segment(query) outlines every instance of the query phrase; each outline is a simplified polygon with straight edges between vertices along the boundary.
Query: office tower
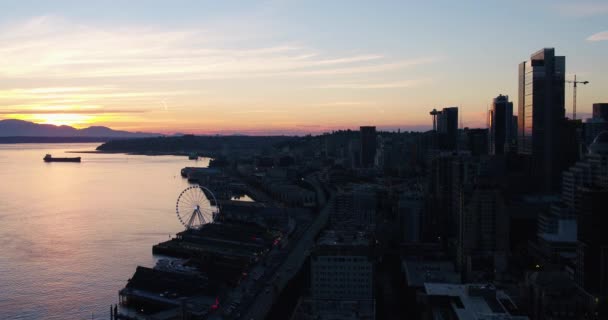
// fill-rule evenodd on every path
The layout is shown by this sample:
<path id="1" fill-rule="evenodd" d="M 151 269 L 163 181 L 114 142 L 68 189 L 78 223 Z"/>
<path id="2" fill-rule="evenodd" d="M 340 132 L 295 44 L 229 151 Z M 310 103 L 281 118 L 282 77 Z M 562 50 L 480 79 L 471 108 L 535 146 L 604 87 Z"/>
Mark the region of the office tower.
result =
<path id="1" fill-rule="evenodd" d="M 355 318 L 366 319 L 374 319 L 374 308 L 373 263 L 370 246 L 370 239 L 366 234 L 359 232 L 341 232 L 330 230 L 322 234 L 311 254 L 310 264 L 311 272 L 311 290 L 313 302 L 312 313 L 316 315 L 315 319 L 349 319 L 354 316 L 339 317 L 336 315 L 355 309 L 359 315 Z"/>
<path id="2" fill-rule="evenodd" d="M 449 107 L 447 108 L 443 108 L 441 112 L 437 113 L 437 128 L 439 148 L 445 150 L 457 150 L 458 134 L 458 107 Z"/>
<path id="3" fill-rule="evenodd" d="M 590 293 L 596 296 L 608 296 L 608 238 L 605 233 L 608 228 L 608 217 L 606 214 L 606 200 L 608 197 L 608 189 L 596 186 L 591 186 L 587 187 L 579 187 L 577 194 L 576 213 L 578 220 L 578 240 L 576 280 L 580 286 Z"/>
<path id="4" fill-rule="evenodd" d="M 361 142 L 361 166 L 364 168 L 370 168 L 374 166 L 376 151 L 377 144 L 376 139 L 376 127 L 372 126 L 360 126 Z"/>
<path id="5" fill-rule="evenodd" d="M 430 159 L 428 181 L 429 191 L 427 202 L 429 200 L 429 214 L 424 217 L 424 226 L 425 238 L 430 239 L 453 237 L 457 236 L 458 216 L 465 198 L 469 194 L 464 190 L 468 190 L 468 186 L 472 184 L 478 171 L 479 163 L 478 159 L 472 156 L 470 152 L 466 151 L 461 151 L 457 152 L 441 152 Z"/>
<path id="6" fill-rule="evenodd" d="M 522 62 L 519 66 L 519 74 L 518 153 L 531 156 L 531 172 L 535 174 L 540 183 L 543 190 L 547 191 L 552 190 L 559 186 L 559 175 L 562 169 L 559 156 L 560 150 L 561 128 L 565 114 L 564 94 L 565 90 L 565 56 L 555 56 L 554 48 L 546 48 L 533 53 L 528 61 Z"/>
<path id="7" fill-rule="evenodd" d="M 507 153 L 512 142 L 513 130 L 512 126 L 513 118 L 513 103 L 509 101 L 508 96 L 500 95 L 498 97 L 494 98 L 492 108 L 489 115 L 489 134 L 490 146 L 489 150 L 490 154 L 498 155 Z"/>
<path id="8" fill-rule="evenodd" d="M 594 103 L 593 106 L 593 119 L 603 119 L 603 120 L 608 122 L 608 103 Z"/>
<path id="9" fill-rule="evenodd" d="M 594 185 L 608 188 L 608 132 L 604 132 L 597 136 L 589 148 L 590 152 L 586 155 L 584 159 L 578 162 L 573 166 L 564 172 L 562 176 L 562 192 L 561 196 L 564 203 L 571 211 L 574 210 L 576 202 L 576 193 L 579 187 Z"/>
<path id="10" fill-rule="evenodd" d="M 376 210 L 378 202 L 377 199 L 377 189 L 374 185 L 361 184 L 350 186 L 338 190 L 335 196 L 335 207 L 333 211 L 330 215 L 330 222 L 333 228 L 343 230 L 349 229 L 350 230 L 363 229 L 367 228 L 372 229 L 375 223 Z"/>
<path id="11" fill-rule="evenodd" d="M 590 152 L 583 161 L 579 162 L 564 174 L 563 199 L 573 208 L 578 221 L 578 240 L 576 281 L 590 293 L 597 296 L 608 296 L 608 237 L 604 234 L 608 228 L 608 217 L 606 213 L 606 200 L 608 196 L 608 132 L 602 132 L 594 141 L 590 148 Z"/>
<path id="12" fill-rule="evenodd" d="M 470 198 L 465 205 L 460 215 L 459 226 L 458 246 L 457 251 L 459 268 L 463 271 L 466 279 L 474 281 L 477 274 L 500 272 L 506 270 L 506 259 L 509 241 L 509 220 L 502 192 L 495 184 L 491 176 L 480 176 Z"/>

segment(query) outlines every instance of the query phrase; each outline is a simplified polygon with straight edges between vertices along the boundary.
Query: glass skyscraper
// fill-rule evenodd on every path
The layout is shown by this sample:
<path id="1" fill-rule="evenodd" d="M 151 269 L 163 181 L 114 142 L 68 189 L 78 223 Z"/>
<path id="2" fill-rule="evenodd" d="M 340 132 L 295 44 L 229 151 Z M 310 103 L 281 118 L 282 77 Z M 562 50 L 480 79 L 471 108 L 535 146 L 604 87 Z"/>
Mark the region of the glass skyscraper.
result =
<path id="1" fill-rule="evenodd" d="M 562 134 L 561 129 L 565 116 L 565 56 L 555 56 L 555 48 L 544 48 L 532 54 L 529 60 L 521 63 L 519 67 L 518 150 L 520 154 L 531 156 L 532 171 L 540 177 L 543 189 L 555 189 L 559 184 L 560 173 L 562 168 L 559 162 L 559 147 Z"/>

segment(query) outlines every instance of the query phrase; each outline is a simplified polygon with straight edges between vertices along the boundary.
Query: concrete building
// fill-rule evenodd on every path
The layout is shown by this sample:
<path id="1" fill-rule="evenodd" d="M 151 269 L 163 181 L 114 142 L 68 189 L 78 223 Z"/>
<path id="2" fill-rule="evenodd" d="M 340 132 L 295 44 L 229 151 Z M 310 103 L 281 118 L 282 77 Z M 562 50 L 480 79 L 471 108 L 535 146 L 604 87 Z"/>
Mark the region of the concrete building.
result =
<path id="1" fill-rule="evenodd" d="M 373 263 L 370 250 L 370 240 L 366 234 L 361 232 L 355 233 L 348 232 L 326 231 L 320 238 L 311 256 L 311 291 L 314 299 L 329 300 L 373 300 Z"/>
<path id="2" fill-rule="evenodd" d="M 370 240 L 366 233 L 358 232 L 325 231 L 320 237 L 311 255 L 311 273 L 312 313 L 317 316 L 314 319 L 374 319 L 375 309 L 373 279 L 373 262 L 370 247 Z M 357 317 L 353 318 L 351 311 L 355 308 L 362 312 Z M 340 315 L 347 315 L 351 312 L 351 318 L 345 317 L 336 317 Z"/>
<path id="3" fill-rule="evenodd" d="M 363 184 L 357 185 L 351 185 L 341 189 L 337 193 L 335 197 L 335 208 L 330 217 L 330 222 L 333 228 L 342 229 L 348 229 L 352 228 L 357 229 L 363 228 L 373 230 L 375 223 L 378 202 L 377 195 L 378 189 L 375 185 Z"/>
<path id="4" fill-rule="evenodd" d="M 565 114 L 565 56 L 555 56 L 554 48 L 544 48 L 532 54 L 529 60 L 521 63 L 519 67 L 518 146 L 518 153 L 532 157 L 530 172 L 536 175 L 542 189 L 547 191 L 556 189 L 559 185 L 559 178 L 562 168 L 560 164 L 560 141 L 562 136 L 561 128 Z"/>

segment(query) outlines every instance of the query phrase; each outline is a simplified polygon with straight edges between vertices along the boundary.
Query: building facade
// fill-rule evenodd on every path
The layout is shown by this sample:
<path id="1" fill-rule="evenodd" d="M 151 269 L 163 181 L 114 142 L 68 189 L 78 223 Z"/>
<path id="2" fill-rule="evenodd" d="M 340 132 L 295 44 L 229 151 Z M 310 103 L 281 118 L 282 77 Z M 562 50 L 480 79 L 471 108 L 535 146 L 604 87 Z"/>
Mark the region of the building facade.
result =
<path id="1" fill-rule="evenodd" d="M 374 166 L 376 153 L 377 145 L 376 127 L 372 126 L 360 126 L 361 138 L 361 151 L 360 155 L 361 159 L 361 167 L 366 168 L 370 168 Z"/>
<path id="2" fill-rule="evenodd" d="M 489 152 L 494 155 L 507 153 L 509 151 L 513 141 L 513 103 L 509 101 L 508 96 L 500 95 L 493 99 L 493 104 L 488 116 L 489 134 Z"/>
<path id="3" fill-rule="evenodd" d="M 439 148 L 443 150 L 456 150 L 458 143 L 458 107 L 449 107 L 441 109 L 443 110 L 437 114 L 437 124 L 438 140 Z"/>
<path id="4" fill-rule="evenodd" d="M 547 190 L 556 189 L 559 185 L 559 178 L 561 169 L 559 154 L 560 150 L 561 128 L 565 114 L 565 56 L 555 56 L 554 48 L 544 48 L 532 54 L 528 61 L 522 62 L 519 66 L 518 147 L 518 153 L 531 156 L 531 173 L 535 174 L 541 185 L 542 189 Z"/>

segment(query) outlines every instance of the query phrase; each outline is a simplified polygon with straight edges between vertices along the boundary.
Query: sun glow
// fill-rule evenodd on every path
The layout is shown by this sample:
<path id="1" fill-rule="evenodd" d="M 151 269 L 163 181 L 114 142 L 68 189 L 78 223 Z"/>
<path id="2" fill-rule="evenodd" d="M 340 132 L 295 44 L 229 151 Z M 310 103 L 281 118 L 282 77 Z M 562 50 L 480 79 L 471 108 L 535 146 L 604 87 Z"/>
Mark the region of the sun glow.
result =
<path id="1" fill-rule="evenodd" d="M 29 121 L 41 124 L 49 124 L 59 126 L 64 125 L 71 126 L 76 128 L 80 128 L 88 126 L 96 122 L 97 118 L 95 115 L 91 115 L 72 113 L 60 113 L 54 114 L 50 113 L 48 114 L 25 114 L 21 115 L 15 114 L 12 118 Z"/>

